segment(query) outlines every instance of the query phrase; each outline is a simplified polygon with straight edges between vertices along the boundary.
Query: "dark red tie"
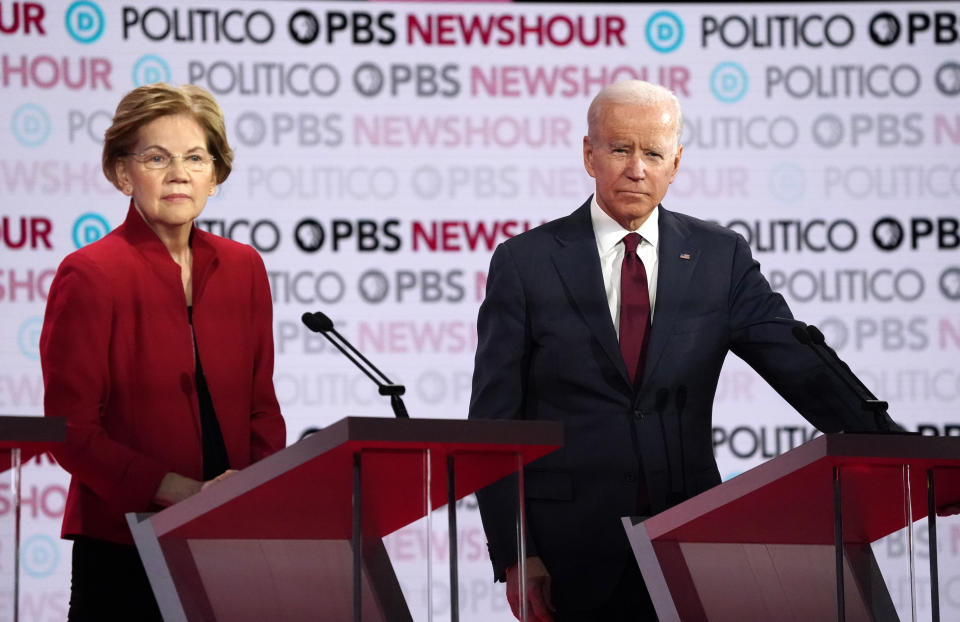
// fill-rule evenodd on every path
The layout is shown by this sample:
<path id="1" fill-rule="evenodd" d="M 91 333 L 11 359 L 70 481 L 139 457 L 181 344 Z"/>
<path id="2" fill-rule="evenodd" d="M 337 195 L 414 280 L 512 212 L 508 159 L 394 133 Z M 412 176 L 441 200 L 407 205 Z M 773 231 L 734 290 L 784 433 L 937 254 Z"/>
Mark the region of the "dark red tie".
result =
<path id="1" fill-rule="evenodd" d="M 645 267 L 636 251 L 643 238 L 638 233 L 629 233 L 622 240 L 625 246 L 621 275 L 620 291 L 621 295 L 620 312 L 620 346 L 630 379 L 634 386 L 638 386 L 643 375 L 645 355 L 650 323 L 650 306 L 648 286 Z"/>

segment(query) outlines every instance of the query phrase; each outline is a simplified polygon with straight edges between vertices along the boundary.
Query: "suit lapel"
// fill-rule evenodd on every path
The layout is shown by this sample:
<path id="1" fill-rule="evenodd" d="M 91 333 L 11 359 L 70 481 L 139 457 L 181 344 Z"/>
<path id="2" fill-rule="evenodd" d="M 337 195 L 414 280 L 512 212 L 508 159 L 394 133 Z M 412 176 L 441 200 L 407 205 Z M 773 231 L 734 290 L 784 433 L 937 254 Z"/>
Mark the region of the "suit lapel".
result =
<path id="1" fill-rule="evenodd" d="M 582 316 L 605 353 L 618 370 L 624 381 L 629 387 L 629 378 L 609 311 L 596 242 L 590 217 L 590 199 L 568 218 L 556 236 L 559 248 L 553 252 L 552 258 L 562 280 Z"/>
<path id="2" fill-rule="evenodd" d="M 643 389 L 649 388 L 646 382 L 655 369 L 667 345 L 696 264 L 699 258 L 699 249 L 691 246 L 688 237 L 688 230 L 673 213 L 666 210 L 661 207 L 659 220 L 660 238 L 657 294 L 656 303 L 645 365 Z"/>

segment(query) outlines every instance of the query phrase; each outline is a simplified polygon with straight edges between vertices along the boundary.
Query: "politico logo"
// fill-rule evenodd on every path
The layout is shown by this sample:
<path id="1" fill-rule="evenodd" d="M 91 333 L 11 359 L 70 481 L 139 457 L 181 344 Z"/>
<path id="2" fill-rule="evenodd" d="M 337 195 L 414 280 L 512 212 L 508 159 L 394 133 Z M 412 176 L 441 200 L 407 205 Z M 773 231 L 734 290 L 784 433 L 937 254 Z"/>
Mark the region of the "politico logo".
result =
<path id="1" fill-rule="evenodd" d="M 855 33 L 854 22 L 844 14 L 823 15 L 816 13 L 808 15 L 779 14 L 771 15 L 728 15 L 722 16 L 706 15 L 701 18 L 701 48 L 706 49 L 715 43 L 728 48 L 780 49 L 817 48 L 827 46 L 837 48 L 845 47 L 853 41 Z"/>
<path id="2" fill-rule="evenodd" d="M 920 70 L 912 65 L 903 63 L 893 66 L 885 64 L 865 65 L 848 64 L 819 66 L 793 65 L 786 67 L 768 65 L 765 69 L 765 94 L 768 99 L 781 94 L 796 99 L 837 99 L 870 98 L 884 99 L 893 96 L 904 98 L 912 97 L 920 90 L 922 83 Z"/>
<path id="3" fill-rule="evenodd" d="M 821 253 L 828 252 L 848 252 L 856 246 L 858 238 L 857 226 L 850 220 L 846 219 L 827 220 L 823 219 L 776 219 L 765 221 L 736 219 L 720 224 L 742 235 L 755 252 L 793 253 L 808 252 Z"/>
<path id="4" fill-rule="evenodd" d="M 177 43 L 218 43 L 225 41 L 234 44 L 252 43 L 265 44 L 273 38 L 276 28 L 273 18 L 270 13 L 259 9 L 248 12 L 238 9 L 223 11 L 216 9 L 167 9 L 156 6 L 145 8 L 137 6 L 124 6 L 122 10 L 122 36 L 124 41 L 130 40 L 133 34 L 138 33 L 151 42 L 170 41 Z"/>

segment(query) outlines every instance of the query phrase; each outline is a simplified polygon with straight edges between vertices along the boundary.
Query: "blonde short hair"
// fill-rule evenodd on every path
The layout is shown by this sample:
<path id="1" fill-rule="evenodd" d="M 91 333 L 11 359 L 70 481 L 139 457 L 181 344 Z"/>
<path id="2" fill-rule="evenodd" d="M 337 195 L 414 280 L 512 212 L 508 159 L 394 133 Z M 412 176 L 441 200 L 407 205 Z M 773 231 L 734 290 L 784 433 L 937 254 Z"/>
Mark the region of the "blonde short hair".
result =
<path id="1" fill-rule="evenodd" d="M 207 150 L 215 159 L 214 164 L 217 184 L 224 182 L 231 172 L 234 153 L 227 141 L 225 124 L 221 108 L 211 94 L 201 87 L 194 85 L 173 86 L 165 83 L 155 83 L 136 88 L 125 95 L 118 105 L 110 127 L 106 130 L 102 156 L 102 169 L 107 179 L 119 188 L 116 172 L 116 163 L 134 148 L 140 128 L 161 117 L 172 115 L 187 115 L 197 122 L 204 131 L 207 141 Z"/>

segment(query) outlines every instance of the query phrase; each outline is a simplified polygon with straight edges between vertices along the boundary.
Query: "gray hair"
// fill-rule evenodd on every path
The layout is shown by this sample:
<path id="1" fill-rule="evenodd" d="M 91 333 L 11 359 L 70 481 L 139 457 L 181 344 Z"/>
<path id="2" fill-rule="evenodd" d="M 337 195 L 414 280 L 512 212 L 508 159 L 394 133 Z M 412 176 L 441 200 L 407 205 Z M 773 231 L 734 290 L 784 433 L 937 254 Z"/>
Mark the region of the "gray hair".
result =
<path id="1" fill-rule="evenodd" d="M 593 132 L 599 123 L 606 105 L 616 104 L 657 105 L 666 103 L 671 105 L 676 113 L 676 144 L 680 145 L 683 128 L 683 115 L 679 101 L 673 92 L 661 86 L 640 80 L 623 80 L 611 84 L 600 91 L 592 101 L 589 107 L 587 116 L 588 126 L 588 136 L 593 140 Z"/>

